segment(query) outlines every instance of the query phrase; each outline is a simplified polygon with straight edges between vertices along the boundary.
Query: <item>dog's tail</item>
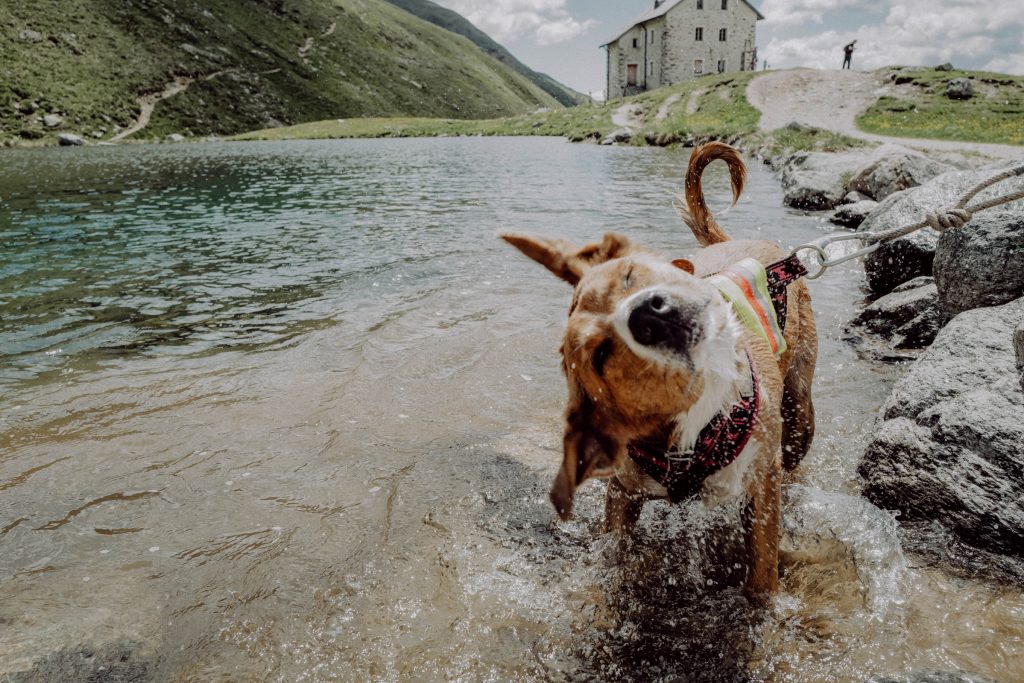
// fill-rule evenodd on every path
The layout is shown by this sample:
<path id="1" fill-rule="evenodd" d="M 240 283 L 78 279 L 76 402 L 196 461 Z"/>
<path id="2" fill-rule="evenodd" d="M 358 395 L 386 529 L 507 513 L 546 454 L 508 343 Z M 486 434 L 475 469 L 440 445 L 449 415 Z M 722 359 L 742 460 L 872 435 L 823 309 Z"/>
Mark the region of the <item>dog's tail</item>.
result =
<path id="1" fill-rule="evenodd" d="M 712 142 L 695 148 L 691 155 L 685 182 L 685 206 L 677 202 L 676 207 L 682 219 L 690 228 L 701 246 L 706 246 L 730 240 L 729 237 L 716 222 L 705 202 L 701 180 L 705 168 L 712 162 L 721 159 L 728 165 L 733 196 L 733 206 L 737 202 L 744 188 L 746 177 L 746 169 L 738 151 L 726 144 L 719 142 Z"/>

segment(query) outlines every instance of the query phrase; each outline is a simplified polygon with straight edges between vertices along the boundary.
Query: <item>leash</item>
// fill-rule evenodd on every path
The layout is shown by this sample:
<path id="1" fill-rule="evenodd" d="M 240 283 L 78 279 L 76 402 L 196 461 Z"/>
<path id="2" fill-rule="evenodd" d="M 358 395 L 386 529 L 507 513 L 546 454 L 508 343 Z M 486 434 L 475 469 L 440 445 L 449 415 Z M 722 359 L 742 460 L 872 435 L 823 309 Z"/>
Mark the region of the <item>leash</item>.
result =
<path id="1" fill-rule="evenodd" d="M 996 175 L 972 188 L 952 207 L 942 212 L 928 212 L 924 219 L 912 225 L 873 232 L 833 235 L 794 248 L 789 256 L 798 258 L 801 251 L 810 251 L 817 262 L 818 271 L 804 275 L 808 280 L 817 279 L 832 267 L 874 252 L 885 243 L 928 227 L 938 232 L 961 227 L 970 221 L 977 212 L 1024 198 L 1024 189 L 970 206 L 966 206 L 976 195 L 991 186 L 1008 179 L 1024 176 L 1024 164 Z M 832 244 L 854 240 L 862 242 L 865 246 L 848 254 L 831 259 L 826 250 Z"/>

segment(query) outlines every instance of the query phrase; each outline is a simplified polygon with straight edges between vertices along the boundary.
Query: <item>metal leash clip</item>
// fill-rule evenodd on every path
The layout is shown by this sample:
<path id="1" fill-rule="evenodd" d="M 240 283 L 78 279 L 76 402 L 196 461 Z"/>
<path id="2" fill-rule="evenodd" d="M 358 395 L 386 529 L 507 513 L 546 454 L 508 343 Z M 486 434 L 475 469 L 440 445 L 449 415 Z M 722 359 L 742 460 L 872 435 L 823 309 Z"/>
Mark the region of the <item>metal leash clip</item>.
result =
<path id="1" fill-rule="evenodd" d="M 832 267 L 862 257 L 875 251 L 881 246 L 881 241 L 873 241 L 871 233 L 856 233 L 850 234 L 829 236 L 813 242 L 797 246 L 791 251 L 791 256 L 798 255 L 802 251 L 811 251 L 816 258 L 819 269 L 814 273 L 809 272 L 805 277 L 810 280 L 817 279 Z M 853 240 L 870 243 L 865 246 L 852 252 L 831 259 L 826 249 L 835 243 Z M 805 261 L 801 258 L 801 262 Z"/>

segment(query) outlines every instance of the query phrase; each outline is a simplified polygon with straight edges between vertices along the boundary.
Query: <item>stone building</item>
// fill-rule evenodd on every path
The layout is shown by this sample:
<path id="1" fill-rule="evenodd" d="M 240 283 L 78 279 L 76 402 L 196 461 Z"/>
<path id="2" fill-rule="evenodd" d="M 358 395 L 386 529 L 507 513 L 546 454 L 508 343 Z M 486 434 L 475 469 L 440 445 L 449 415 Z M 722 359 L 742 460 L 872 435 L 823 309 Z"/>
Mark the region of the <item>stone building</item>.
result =
<path id="1" fill-rule="evenodd" d="M 747 0 L 655 0 L 653 7 L 636 18 L 629 27 L 603 46 L 607 51 L 607 98 L 612 99 L 696 78 L 706 74 L 757 69 L 756 22 L 764 18 Z"/>

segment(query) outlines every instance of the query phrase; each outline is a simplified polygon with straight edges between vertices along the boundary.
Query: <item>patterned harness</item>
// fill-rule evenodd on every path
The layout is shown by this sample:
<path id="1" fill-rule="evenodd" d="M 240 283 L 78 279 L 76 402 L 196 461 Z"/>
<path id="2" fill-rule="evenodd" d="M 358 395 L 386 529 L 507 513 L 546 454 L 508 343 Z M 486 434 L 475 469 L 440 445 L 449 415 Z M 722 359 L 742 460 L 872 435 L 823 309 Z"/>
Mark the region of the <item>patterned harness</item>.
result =
<path id="1" fill-rule="evenodd" d="M 758 416 L 760 401 L 757 374 L 748 350 L 749 382 L 730 411 L 718 413 L 701 431 L 693 447 L 686 451 L 665 450 L 667 435 L 631 442 L 627 452 L 642 470 L 667 489 L 670 501 L 679 502 L 696 494 L 708 477 L 734 462 L 750 439 Z M 755 333 L 767 339 L 777 357 L 786 351 L 784 333 L 787 311 L 787 286 L 808 272 L 794 255 L 764 267 L 752 259 L 747 259 L 724 271 L 708 278 L 731 303 L 742 323 Z"/>

